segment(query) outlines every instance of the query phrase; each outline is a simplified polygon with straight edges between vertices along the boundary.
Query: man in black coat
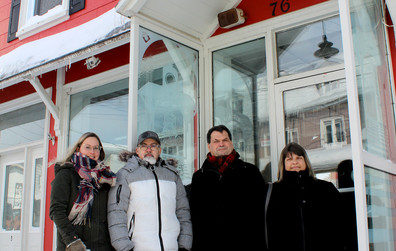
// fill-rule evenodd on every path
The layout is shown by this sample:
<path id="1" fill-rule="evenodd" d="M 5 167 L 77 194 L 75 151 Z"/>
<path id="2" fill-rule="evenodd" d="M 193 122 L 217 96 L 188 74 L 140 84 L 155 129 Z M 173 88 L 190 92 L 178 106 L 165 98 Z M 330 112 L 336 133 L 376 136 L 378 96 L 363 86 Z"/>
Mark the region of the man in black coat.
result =
<path id="1" fill-rule="evenodd" d="M 255 165 L 242 161 L 233 146 L 231 133 L 223 124 L 212 128 L 207 132 L 208 153 L 201 169 L 195 172 L 192 179 L 190 195 L 190 207 L 193 226 L 193 251 L 250 250 L 265 250 L 264 219 L 264 201 L 266 190 L 265 182 L 259 170 Z"/>

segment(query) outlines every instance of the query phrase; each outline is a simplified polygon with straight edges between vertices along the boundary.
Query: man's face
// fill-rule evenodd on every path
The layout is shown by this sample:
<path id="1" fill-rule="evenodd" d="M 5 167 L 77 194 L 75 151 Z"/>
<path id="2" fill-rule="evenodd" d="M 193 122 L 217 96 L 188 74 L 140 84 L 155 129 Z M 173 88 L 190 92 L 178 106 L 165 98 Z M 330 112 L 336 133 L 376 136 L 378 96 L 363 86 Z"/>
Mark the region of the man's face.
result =
<path id="1" fill-rule="evenodd" d="M 160 146 L 156 140 L 152 139 L 145 139 L 140 145 L 136 147 L 136 152 L 139 158 L 147 161 L 150 162 L 149 159 L 154 159 L 156 162 L 160 156 L 161 150 Z"/>
<path id="2" fill-rule="evenodd" d="M 233 144 L 229 137 L 228 133 L 225 131 L 220 132 L 216 131 L 213 131 L 210 138 L 210 142 L 208 145 L 208 149 L 212 156 L 219 157 L 229 155 L 233 150 L 234 149 Z"/>

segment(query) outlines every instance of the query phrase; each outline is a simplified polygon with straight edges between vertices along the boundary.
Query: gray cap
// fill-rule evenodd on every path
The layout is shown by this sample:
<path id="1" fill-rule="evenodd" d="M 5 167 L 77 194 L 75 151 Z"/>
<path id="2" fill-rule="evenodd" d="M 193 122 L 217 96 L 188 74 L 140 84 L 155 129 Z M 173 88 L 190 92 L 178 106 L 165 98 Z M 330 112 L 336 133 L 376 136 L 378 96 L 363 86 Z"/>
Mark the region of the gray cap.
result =
<path id="1" fill-rule="evenodd" d="M 160 144 L 160 140 L 157 134 L 158 133 L 156 133 L 152 131 L 146 131 L 141 134 L 140 134 L 138 138 L 137 145 L 141 144 L 144 140 L 149 139 L 153 139 L 157 141 L 158 143 L 159 144 Z"/>

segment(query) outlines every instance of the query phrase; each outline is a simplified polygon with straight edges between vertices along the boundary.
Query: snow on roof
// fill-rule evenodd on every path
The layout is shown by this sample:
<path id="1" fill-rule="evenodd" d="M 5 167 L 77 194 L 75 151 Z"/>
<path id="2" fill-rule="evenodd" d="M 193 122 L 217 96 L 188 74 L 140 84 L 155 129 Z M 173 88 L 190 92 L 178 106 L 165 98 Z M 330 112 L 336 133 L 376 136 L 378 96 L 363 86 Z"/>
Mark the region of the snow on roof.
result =
<path id="1" fill-rule="evenodd" d="M 0 57 L 0 82 L 6 79 L 34 68 L 65 56 L 90 46 L 109 39 L 125 32 L 130 29 L 130 19 L 118 14 L 114 8 L 92 20 L 74 28 L 25 44 L 6 54 Z"/>

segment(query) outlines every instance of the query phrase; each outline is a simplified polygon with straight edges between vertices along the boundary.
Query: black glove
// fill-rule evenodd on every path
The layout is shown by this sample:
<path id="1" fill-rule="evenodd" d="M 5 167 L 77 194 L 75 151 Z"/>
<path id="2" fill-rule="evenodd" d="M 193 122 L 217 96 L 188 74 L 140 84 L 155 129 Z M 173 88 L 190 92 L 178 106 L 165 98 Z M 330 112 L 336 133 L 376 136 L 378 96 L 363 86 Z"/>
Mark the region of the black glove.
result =
<path id="1" fill-rule="evenodd" d="M 66 247 L 66 251 L 86 251 L 86 247 L 84 243 L 79 239 L 76 240 L 72 242 Z"/>

